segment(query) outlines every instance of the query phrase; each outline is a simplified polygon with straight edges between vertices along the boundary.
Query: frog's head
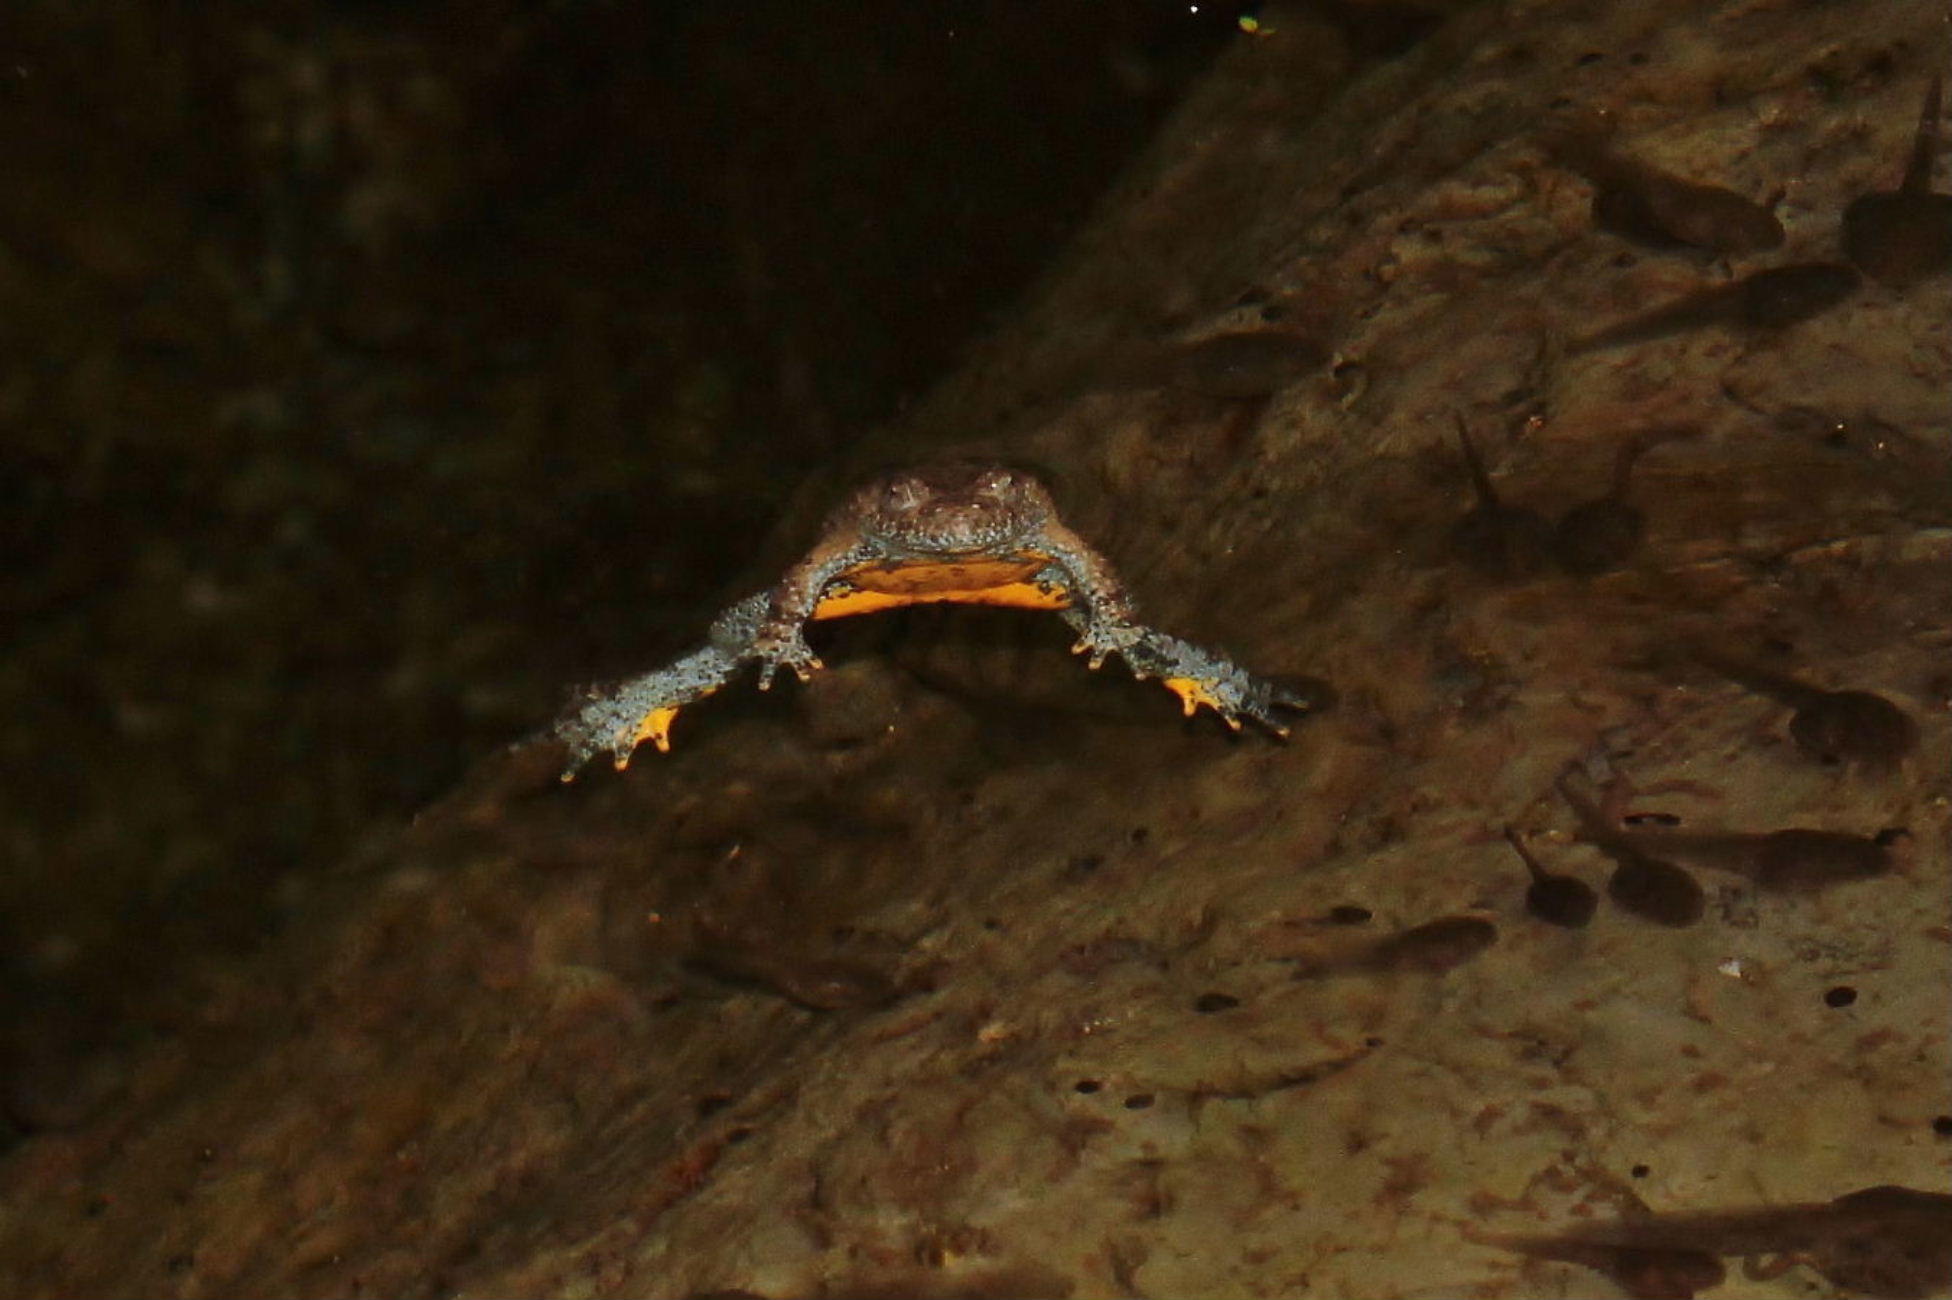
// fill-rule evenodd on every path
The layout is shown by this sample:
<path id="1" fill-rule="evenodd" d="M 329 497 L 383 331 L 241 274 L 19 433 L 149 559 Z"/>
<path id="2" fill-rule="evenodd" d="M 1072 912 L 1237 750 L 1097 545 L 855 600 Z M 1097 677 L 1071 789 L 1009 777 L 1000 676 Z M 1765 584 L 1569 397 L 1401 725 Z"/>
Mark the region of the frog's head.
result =
<path id="1" fill-rule="evenodd" d="M 896 472 L 862 489 L 852 501 L 852 513 L 864 539 L 899 554 L 960 557 L 984 556 L 1014 548 L 1033 536 L 1055 512 L 1045 487 L 1025 471 L 986 463 L 949 462 Z"/>

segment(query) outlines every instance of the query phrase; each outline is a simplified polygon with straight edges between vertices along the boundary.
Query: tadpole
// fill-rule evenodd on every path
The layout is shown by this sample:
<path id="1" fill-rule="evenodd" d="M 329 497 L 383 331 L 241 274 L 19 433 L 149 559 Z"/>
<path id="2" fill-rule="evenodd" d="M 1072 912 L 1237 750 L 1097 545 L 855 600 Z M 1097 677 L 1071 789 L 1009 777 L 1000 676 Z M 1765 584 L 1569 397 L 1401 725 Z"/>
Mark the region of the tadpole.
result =
<path id="1" fill-rule="evenodd" d="M 1789 729 L 1792 739 L 1805 753 L 1827 763 L 1856 763 L 1873 768 L 1894 768 L 1917 746 L 1918 730 L 1911 718 L 1884 696 L 1862 690 L 1824 690 L 1762 664 L 1698 646 L 1691 653 L 1698 662 L 1729 679 L 1793 708 Z"/>
<path id="2" fill-rule="evenodd" d="M 1461 418 L 1457 420 L 1459 440 L 1473 486 L 1476 504 L 1454 523 L 1449 536 L 1450 551 L 1469 568 L 1495 579 L 1520 579 L 1534 575 L 1544 567 L 1551 543 L 1551 528 L 1539 512 L 1502 501 Z"/>
<path id="3" fill-rule="evenodd" d="M 1941 108 L 1942 77 L 1935 74 L 1929 85 L 1903 176 L 1896 190 L 1864 193 L 1847 206 L 1842 217 L 1842 243 L 1848 258 L 1867 274 L 1885 284 L 1901 288 L 1952 269 L 1952 195 L 1931 192 L 1930 175 L 1938 140 L 1937 123 Z"/>
<path id="4" fill-rule="evenodd" d="M 1526 866 L 1532 882 L 1526 892 L 1526 909 L 1529 914 L 1550 924 L 1566 928 L 1582 928 L 1589 923 L 1597 908 L 1597 893 L 1578 877 L 1548 871 L 1524 843 L 1513 826 L 1507 825 L 1503 829 L 1504 837 Z"/>

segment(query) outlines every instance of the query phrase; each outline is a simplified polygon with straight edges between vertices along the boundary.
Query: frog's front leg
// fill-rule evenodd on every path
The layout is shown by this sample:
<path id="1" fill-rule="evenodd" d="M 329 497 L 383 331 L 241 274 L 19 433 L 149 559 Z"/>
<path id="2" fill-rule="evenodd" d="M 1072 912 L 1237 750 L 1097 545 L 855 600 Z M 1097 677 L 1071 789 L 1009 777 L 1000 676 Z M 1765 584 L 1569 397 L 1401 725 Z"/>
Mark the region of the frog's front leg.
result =
<path id="1" fill-rule="evenodd" d="M 1097 670 L 1113 652 L 1127 657 L 1146 631 L 1138 622 L 1131 598 L 1104 558 L 1068 528 L 1054 521 L 1046 523 L 1038 548 L 1048 556 L 1062 586 L 1073 595 L 1074 604 L 1064 617 L 1080 634 L 1072 652 L 1089 655 L 1088 666 Z"/>
<path id="2" fill-rule="evenodd" d="M 805 639 L 804 625 L 814 617 L 823 593 L 836 577 L 873 557 L 870 549 L 851 530 L 828 538 L 788 571 L 768 594 L 744 644 L 744 657 L 759 661 L 759 688 L 767 691 L 780 668 L 789 668 L 803 682 L 823 666 Z"/>

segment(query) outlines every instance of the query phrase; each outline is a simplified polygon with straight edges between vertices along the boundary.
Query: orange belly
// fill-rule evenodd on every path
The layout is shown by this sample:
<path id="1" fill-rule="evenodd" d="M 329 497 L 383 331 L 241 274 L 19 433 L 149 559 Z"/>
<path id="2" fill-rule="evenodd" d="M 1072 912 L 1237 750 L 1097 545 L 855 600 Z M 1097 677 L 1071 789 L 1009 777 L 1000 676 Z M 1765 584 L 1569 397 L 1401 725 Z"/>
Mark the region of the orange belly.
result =
<path id="1" fill-rule="evenodd" d="M 1032 581 L 1047 562 L 1032 558 L 892 563 L 853 570 L 829 585 L 817 603 L 811 618 L 822 620 L 923 603 L 964 603 L 1044 610 L 1068 609 L 1072 602 L 1067 592 Z"/>

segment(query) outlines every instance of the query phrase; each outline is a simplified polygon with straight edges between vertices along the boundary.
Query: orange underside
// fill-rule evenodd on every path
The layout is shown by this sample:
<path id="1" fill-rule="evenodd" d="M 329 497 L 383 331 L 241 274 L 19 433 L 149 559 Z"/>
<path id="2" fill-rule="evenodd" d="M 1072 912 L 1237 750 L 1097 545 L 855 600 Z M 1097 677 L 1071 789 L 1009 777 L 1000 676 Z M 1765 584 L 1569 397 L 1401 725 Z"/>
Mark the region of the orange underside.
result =
<path id="1" fill-rule="evenodd" d="M 1068 609 L 1072 602 L 1065 591 L 1045 588 L 1030 580 L 1045 567 L 1045 560 L 1034 559 L 951 561 L 874 566 L 852 571 L 831 585 L 821 597 L 811 616 L 815 620 L 833 619 L 922 603 L 962 603 L 1044 610 Z"/>

